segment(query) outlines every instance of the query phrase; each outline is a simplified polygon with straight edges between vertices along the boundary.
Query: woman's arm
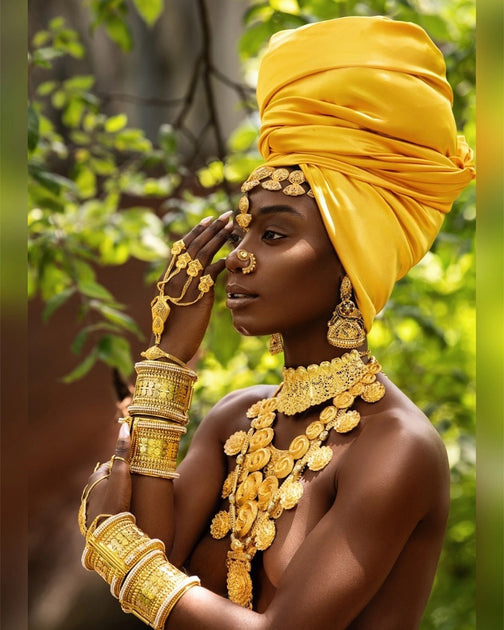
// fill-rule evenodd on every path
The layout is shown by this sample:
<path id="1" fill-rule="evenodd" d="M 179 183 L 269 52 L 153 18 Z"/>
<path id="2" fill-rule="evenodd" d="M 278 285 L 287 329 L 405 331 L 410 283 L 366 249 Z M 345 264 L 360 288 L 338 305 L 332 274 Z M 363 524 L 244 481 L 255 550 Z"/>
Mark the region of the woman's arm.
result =
<path id="1" fill-rule="evenodd" d="M 186 363 L 194 356 L 200 345 L 208 324 L 214 300 L 213 289 L 199 297 L 198 282 L 202 276 L 209 275 L 214 281 L 224 268 L 224 259 L 212 261 L 228 238 L 233 225 L 229 221 L 231 211 L 212 221 L 209 217 L 203 220 L 184 237 L 184 253 L 189 254 L 191 260 L 198 260 L 201 264 L 199 275 L 192 280 L 183 298 L 182 303 L 195 302 L 189 306 L 181 306 L 171 301 L 167 302 L 170 310 L 157 345 L 163 351 Z M 174 512 L 175 491 L 174 482 L 170 479 L 137 474 L 132 474 L 130 510 L 135 514 L 139 526 L 152 537 L 161 539 L 166 545 L 167 549 L 171 549 L 176 527 Z M 189 276 L 182 270 L 172 277 L 163 287 L 163 295 L 175 297 L 181 295 Z M 96 513 L 100 511 L 95 507 L 102 503 L 107 490 L 107 479 L 95 487 L 90 496 L 88 514 Z M 210 469 L 213 462 L 219 461 L 208 452 L 200 452 L 201 463 Z M 154 326 L 150 346 L 155 345 Z"/>

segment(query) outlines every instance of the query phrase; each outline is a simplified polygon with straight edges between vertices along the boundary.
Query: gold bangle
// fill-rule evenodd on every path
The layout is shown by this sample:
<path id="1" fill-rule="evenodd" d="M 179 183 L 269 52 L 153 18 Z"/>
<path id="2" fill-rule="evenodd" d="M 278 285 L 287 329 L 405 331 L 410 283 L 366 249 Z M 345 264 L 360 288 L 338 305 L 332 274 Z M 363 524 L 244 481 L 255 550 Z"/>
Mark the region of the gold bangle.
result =
<path id="1" fill-rule="evenodd" d="M 78 523 L 80 532 L 84 537 L 89 529 L 86 527 L 87 513 L 87 503 L 89 495 L 93 488 L 100 482 L 109 477 L 109 474 L 105 474 L 94 481 L 89 485 L 88 483 L 84 488 L 81 497 L 81 501 L 78 513 Z M 98 467 L 102 464 L 97 464 Z"/>
<path id="2" fill-rule="evenodd" d="M 183 426 L 154 418 L 136 417 L 133 423 L 131 445 L 131 451 L 130 472 L 150 476 L 171 479 L 178 477 L 176 470 L 178 450 L 181 437 L 187 431 Z"/>
<path id="3" fill-rule="evenodd" d="M 186 369 L 189 369 L 186 363 L 174 356 L 166 352 L 156 345 L 149 347 L 146 351 L 141 352 L 141 356 L 142 356 L 149 360 L 156 360 L 161 358 L 165 358 L 174 363 Z"/>
<path id="4" fill-rule="evenodd" d="M 146 360 L 135 364 L 137 376 L 132 402 L 128 409 L 129 415 L 145 415 L 172 420 L 181 424 L 187 424 L 189 420 L 188 412 L 192 399 L 194 381 L 198 380 L 196 373 L 191 370 L 169 363 Z"/>
<path id="5" fill-rule="evenodd" d="M 121 584 L 128 572 L 145 556 L 155 550 L 163 552 L 165 547 L 161 540 L 149 538 L 145 533 L 136 526 L 135 518 L 131 513 L 123 512 L 107 518 L 86 536 L 86 547 L 83 552 L 81 562 L 85 569 L 96 571 L 110 586 L 111 593 L 118 599 Z"/>
<path id="6" fill-rule="evenodd" d="M 189 577 L 171 564 L 166 558 L 165 554 L 158 551 L 154 551 L 143 558 L 130 572 L 124 581 L 120 591 L 119 599 L 124 612 L 133 614 L 156 630 L 162 630 L 170 613 L 183 594 L 192 587 L 201 584 L 196 576 Z"/>

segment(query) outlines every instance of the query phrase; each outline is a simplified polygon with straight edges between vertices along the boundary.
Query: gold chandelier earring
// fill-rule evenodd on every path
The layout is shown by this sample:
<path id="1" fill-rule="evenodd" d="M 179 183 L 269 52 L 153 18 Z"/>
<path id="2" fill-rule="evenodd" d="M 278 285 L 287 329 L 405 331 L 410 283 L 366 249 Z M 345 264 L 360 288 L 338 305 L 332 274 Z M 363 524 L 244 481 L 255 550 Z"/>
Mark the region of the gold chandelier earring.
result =
<path id="1" fill-rule="evenodd" d="M 275 355 L 283 351 L 283 339 L 281 333 L 273 333 L 270 338 L 269 345 L 269 351 L 271 355 Z"/>
<path id="2" fill-rule="evenodd" d="M 357 348 L 363 344 L 366 338 L 366 332 L 362 315 L 360 311 L 352 299 L 352 287 L 350 279 L 345 275 L 342 281 L 340 289 L 340 303 L 338 303 L 328 324 L 327 340 L 332 345 L 339 348 L 350 349 Z"/>

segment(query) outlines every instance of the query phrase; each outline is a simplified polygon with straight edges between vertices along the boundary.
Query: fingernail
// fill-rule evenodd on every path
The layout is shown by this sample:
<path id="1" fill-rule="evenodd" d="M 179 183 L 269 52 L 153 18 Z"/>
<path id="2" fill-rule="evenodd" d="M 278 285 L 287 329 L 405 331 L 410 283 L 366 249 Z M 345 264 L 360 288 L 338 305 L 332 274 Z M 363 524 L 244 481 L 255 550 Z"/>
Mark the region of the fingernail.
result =
<path id="1" fill-rule="evenodd" d="M 233 210 L 229 210 L 231 211 L 228 211 L 219 216 L 218 219 L 220 221 L 226 222 L 227 219 L 233 214 Z"/>
<path id="2" fill-rule="evenodd" d="M 200 221 L 200 225 L 204 225 L 205 226 L 211 223 L 213 219 L 212 217 L 206 217 Z"/>
<path id="3" fill-rule="evenodd" d="M 125 422 L 121 424 L 121 425 L 119 433 L 119 437 L 123 439 L 129 437 L 130 433 L 128 424 Z"/>

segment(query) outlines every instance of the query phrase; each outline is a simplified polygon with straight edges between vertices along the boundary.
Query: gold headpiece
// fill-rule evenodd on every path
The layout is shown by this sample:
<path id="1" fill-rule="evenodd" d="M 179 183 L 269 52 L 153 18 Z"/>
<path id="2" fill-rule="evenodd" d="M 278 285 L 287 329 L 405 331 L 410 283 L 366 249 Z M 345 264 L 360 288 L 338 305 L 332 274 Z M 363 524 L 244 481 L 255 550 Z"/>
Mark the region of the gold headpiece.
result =
<path id="1" fill-rule="evenodd" d="M 247 230 L 252 217 L 248 212 L 249 206 L 248 192 L 260 184 L 265 190 L 276 191 L 281 190 L 286 196 L 299 196 L 307 193 L 310 197 L 314 197 L 308 183 L 305 178 L 304 174 L 299 168 L 291 171 L 284 167 L 278 168 L 263 165 L 254 170 L 242 185 L 241 190 L 243 194 L 240 199 L 238 207 L 241 213 L 236 217 L 236 221 L 243 230 Z M 288 180 L 289 184 L 282 188 L 282 182 Z M 302 185 L 303 183 L 307 185 L 309 189 L 305 189 Z"/>

